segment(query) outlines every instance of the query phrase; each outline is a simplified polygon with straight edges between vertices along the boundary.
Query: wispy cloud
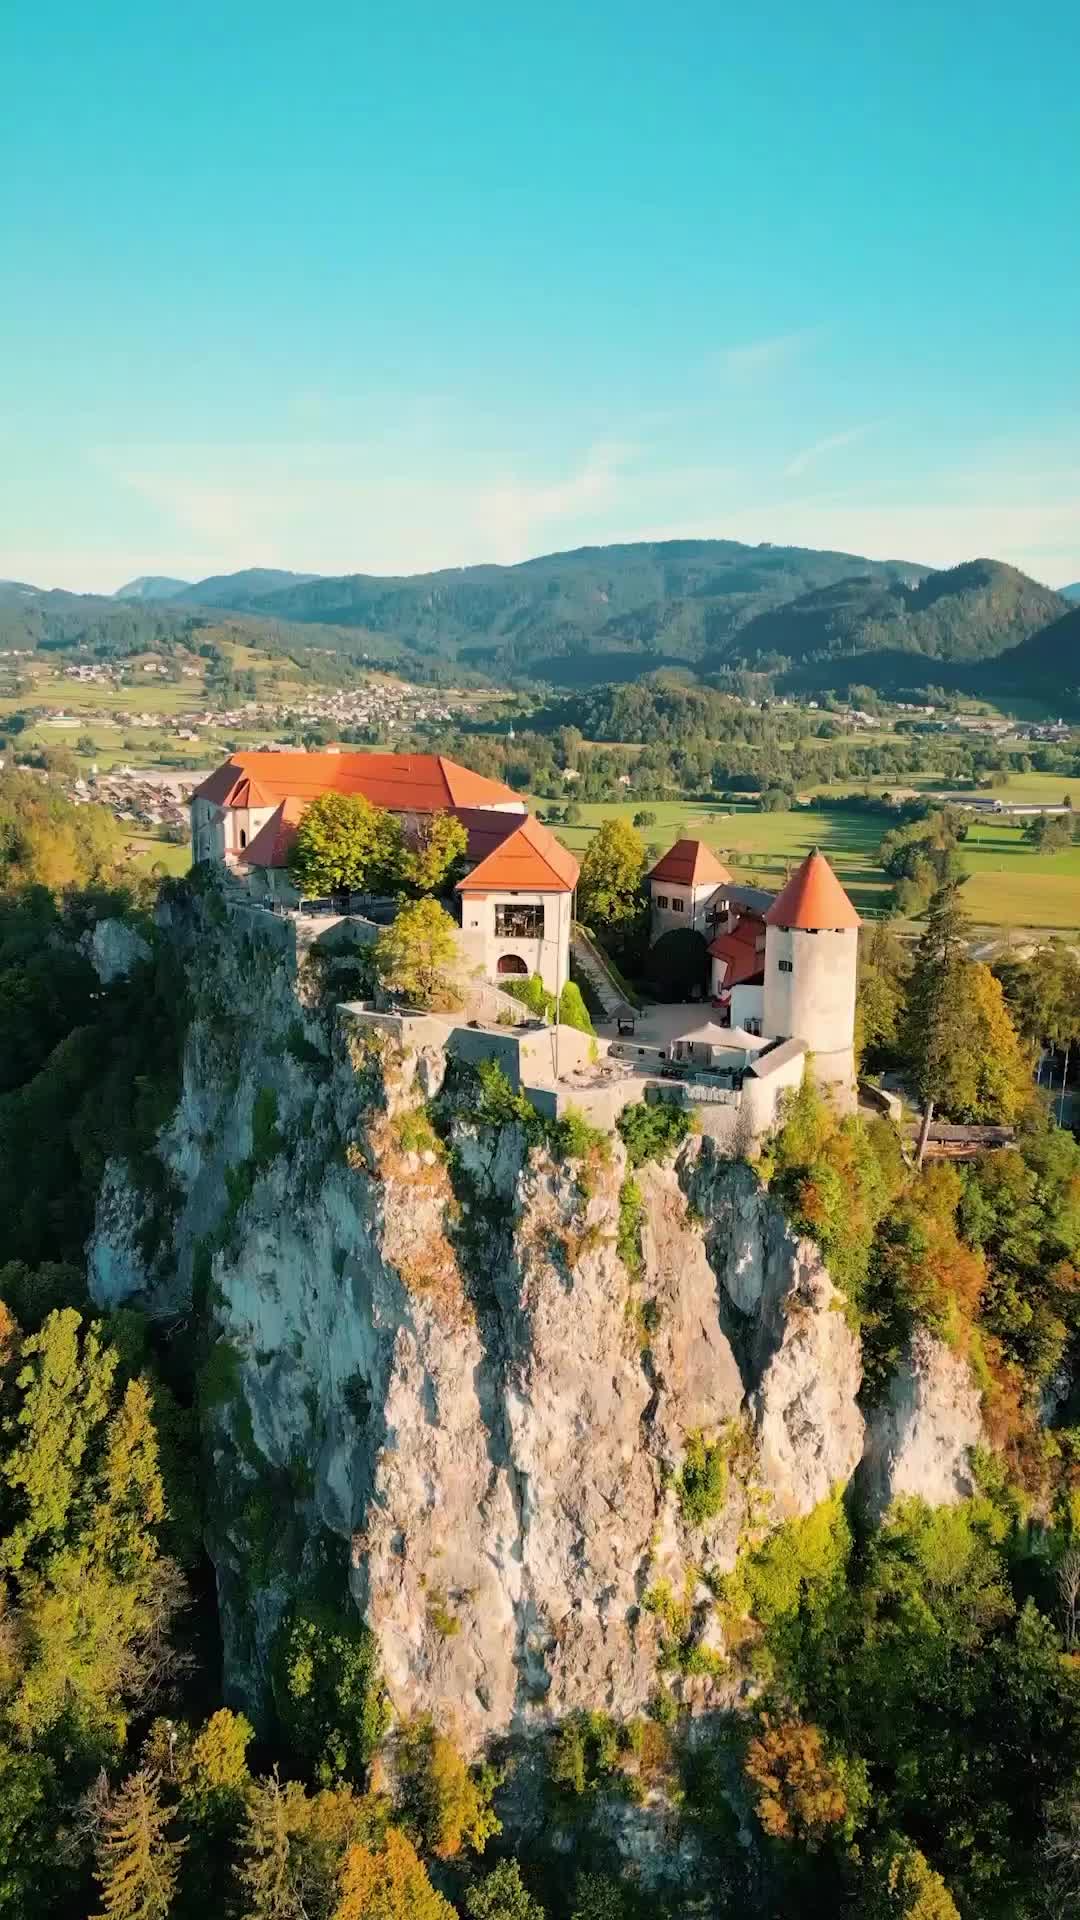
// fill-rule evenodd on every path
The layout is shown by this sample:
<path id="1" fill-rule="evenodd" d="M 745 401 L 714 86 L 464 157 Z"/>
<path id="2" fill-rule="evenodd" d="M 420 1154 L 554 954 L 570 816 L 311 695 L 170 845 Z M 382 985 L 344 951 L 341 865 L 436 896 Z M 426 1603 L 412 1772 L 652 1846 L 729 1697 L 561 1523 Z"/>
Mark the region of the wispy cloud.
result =
<path id="1" fill-rule="evenodd" d="M 754 379 L 772 372 L 796 360 L 819 335 L 819 329 L 809 328 L 760 338 L 753 341 L 726 346 L 707 356 L 707 366 L 735 381 Z"/>
<path id="2" fill-rule="evenodd" d="M 544 529 L 616 505 L 620 473 L 637 449 L 624 442 L 603 442 L 590 447 L 581 464 L 556 481 L 538 485 L 513 479 L 503 481 L 481 496 L 481 512 L 493 538 L 493 558 L 517 559 L 530 550 L 530 541 L 544 538 Z"/>
<path id="3" fill-rule="evenodd" d="M 870 433 L 876 423 L 869 422 L 824 437 L 800 451 L 789 460 L 784 470 L 787 477 L 797 477 L 829 453 L 858 443 Z"/>

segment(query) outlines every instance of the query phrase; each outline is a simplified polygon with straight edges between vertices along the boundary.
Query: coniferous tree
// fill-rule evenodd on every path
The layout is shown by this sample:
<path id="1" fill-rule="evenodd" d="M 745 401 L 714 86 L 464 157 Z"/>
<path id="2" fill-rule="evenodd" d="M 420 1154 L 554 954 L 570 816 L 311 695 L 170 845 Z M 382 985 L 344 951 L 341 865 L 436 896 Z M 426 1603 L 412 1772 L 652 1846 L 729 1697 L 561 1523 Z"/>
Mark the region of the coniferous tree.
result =
<path id="1" fill-rule="evenodd" d="M 96 1920 L 165 1920 L 172 1905 L 184 1842 L 167 1838 L 169 1812 L 161 1806 L 159 1778 L 145 1769 L 130 1776 L 104 1809 L 98 1842 L 96 1874 L 102 1889 L 103 1910 Z"/>
<path id="2" fill-rule="evenodd" d="M 390 1827 L 380 1848 L 374 1850 L 362 1844 L 348 1850 L 341 1873 L 341 1897 L 332 1920 L 456 1920 L 454 1907 L 431 1885 L 430 1879 L 410 1840 L 400 1828 Z"/>
<path id="3" fill-rule="evenodd" d="M 243 1891 L 241 1920 L 308 1920 L 291 1845 L 292 1823 L 288 1790 L 282 1788 L 276 1773 L 251 1791 L 241 1844 L 242 1856 L 238 1875 Z"/>
<path id="4" fill-rule="evenodd" d="M 930 900 L 925 929 L 919 941 L 909 986 L 903 1045 L 924 1110 L 918 1153 L 921 1164 L 935 1107 L 941 1104 L 947 1089 L 953 1053 L 958 1041 L 962 1000 L 962 978 L 968 925 L 959 901 L 959 884 L 951 879 L 937 889 Z"/>

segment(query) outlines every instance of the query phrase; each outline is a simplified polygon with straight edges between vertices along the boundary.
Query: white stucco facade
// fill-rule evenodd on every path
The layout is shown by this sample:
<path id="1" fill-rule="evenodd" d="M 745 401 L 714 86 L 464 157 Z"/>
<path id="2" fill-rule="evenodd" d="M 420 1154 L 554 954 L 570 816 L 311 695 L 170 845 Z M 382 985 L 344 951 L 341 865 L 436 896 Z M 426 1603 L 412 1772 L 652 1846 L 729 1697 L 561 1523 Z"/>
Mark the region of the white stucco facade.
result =
<path id="1" fill-rule="evenodd" d="M 763 1013 L 764 1031 L 771 1036 L 802 1039 L 813 1058 L 813 1072 L 821 1084 L 855 1091 L 854 1036 L 858 947 L 858 929 L 812 930 L 771 926 L 767 928 Z"/>
<path id="2" fill-rule="evenodd" d="M 462 944 L 468 961 L 491 981 L 524 979 L 538 973 L 547 991 L 557 995 L 568 982 L 572 899 L 571 892 L 462 892 L 461 897 Z"/>
<path id="3" fill-rule="evenodd" d="M 718 887 L 715 878 L 695 886 L 649 878 L 651 913 L 650 938 L 653 943 L 673 929 L 693 928 L 708 939 L 713 932 L 707 908 Z"/>

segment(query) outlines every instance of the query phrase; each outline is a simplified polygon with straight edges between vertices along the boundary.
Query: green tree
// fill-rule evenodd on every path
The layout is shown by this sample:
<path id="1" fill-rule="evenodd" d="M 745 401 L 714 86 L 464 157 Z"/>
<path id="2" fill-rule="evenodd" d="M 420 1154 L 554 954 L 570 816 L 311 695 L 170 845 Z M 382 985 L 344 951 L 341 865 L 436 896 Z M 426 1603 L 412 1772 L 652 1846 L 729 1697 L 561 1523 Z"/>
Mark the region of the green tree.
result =
<path id="1" fill-rule="evenodd" d="M 618 1881 L 607 1875 L 584 1872 L 578 1876 L 575 1892 L 575 1900 L 570 1920 L 628 1920 L 628 1903 L 626 1893 Z"/>
<path id="2" fill-rule="evenodd" d="M 57 1883 L 57 1868 L 55 1834 L 62 1811 L 54 1762 L 43 1756 L 0 1745 L 0 1913 L 15 1920 L 45 1909 L 42 1890 Z"/>
<path id="3" fill-rule="evenodd" d="M 298 826 L 289 859 L 291 876 L 301 893 L 321 895 L 345 891 L 380 891 L 393 889 L 400 871 L 402 835 L 398 818 L 360 795 L 330 791 L 317 797 L 306 810 Z"/>
<path id="4" fill-rule="evenodd" d="M 961 1122 L 1013 1121 L 1030 1098 L 1030 1072 L 1005 1005 L 1001 986 L 987 968 L 968 959 L 966 949 L 969 930 L 953 884 L 937 891 L 929 906 L 926 928 L 918 944 L 910 982 L 903 1032 L 903 1050 L 924 1105 L 922 1148 L 934 1108 Z"/>
<path id="5" fill-rule="evenodd" d="M 438 901 L 428 897 L 402 906 L 391 924 L 381 931 L 375 944 L 375 967 L 383 987 L 419 1007 L 435 1010 L 451 1010 L 462 1004 L 458 976 L 461 957 L 455 924 Z"/>
<path id="6" fill-rule="evenodd" d="M 888 921 L 875 921 L 864 927 L 859 942 L 856 1018 L 856 1051 L 864 1067 L 872 1071 L 895 1063 L 903 1015 L 909 967 L 906 951 Z"/>
<path id="7" fill-rule="evenodd" d="M 925 929 L 919 940 L 908 990 L 907 1014 L 903 1036 L 903 1048 L 925 1108 L 927 1128 L 934 1107 L 945 1104 L 952 1082 L 954 1051 L 962 1026 L 963 982 L 969 928 L 960 903 L 958 886 L 951 881 L 937 890 L 930 901 Z"/>
<path id="8" fill-rule="evenodd" d="M 40 1331 L 23 1342 L 23 1364 L 14 1384 L 22 1399 L 17 1412 L 3 1420 L 3 1434 L 10 1444 L 0 1463 L 0 1475 L 13 1497 L 13 1511 L 0 1546 L 0 1566 L 19 1569 L 33 1547 L 62 1541 L 72 1505 L 84 1486 L 83 1463 L 87 1450 L 108 1416 L 117 1358 L 114 1350 L 103 1348 L 96 1328 L 89 1328 L 80 1342 L 81 1318 L 73 1308 L 66 1308 L 49 1314 Z"/>
<path id="9" fill-rule="evenodd" d="M 545 1910 L 529 1893 L 523 1883 L 517 1861 L 503 1861 L 479 1882 L 468 1889 L 465 1896 L 466 1911 L 470 1920 L 545 1920 Z"/>
<path id="10" fill-rule="evenodd" d="M 640 835 L 624 816 L 610 816 L 604 820 L 590 841 L 582 859 L 578 885 L 578 909 L 581 920 L 605 939 L 625 937 L 629 929 L 643 922 L 646 904 L 644 895 L 645 849 Z"/>
<path id="11" fill-rule="evenodd" d="M 423 821 L 412 836 L 405 838 L 400 857 L 400 878 L 406 889 L 417 896 L 447 892 L 462 874 L 468 849 L 468 834 L 462 822 L 452 814 L 440 811 Z"/>
<path id="12" fill-rule="evenodd" d="M 167 1838 L 169 1814 L 161 1805 L 160 1784 L 156 1776 L 142 1769 L 129 1777 L 109 1800 L 102 1815 L 97 1850 L 96 1874 L 102 1890 L 103 1911 L 96 1920 L 166 1920 L 172 1905 L 184 1843 Z"/>
<path id="13" fill-rule="evenodd" d="M 587 1009 L 579 987 L 572 981 L 566 981 L 559 998 L 558 1018 L 560 1023 L 590 1035 L 594 1033 L 593 1023 Z"/>
<path id="14" fill-rule="evenodd" d="M 323 1785 L 345 1778 L 362 1779 L 372 1755 L 389 1723 L 375 1640 L 355 1615 L 312 1605 L 295 1610 L 283 1623 L 273 1661 L 274 1698 L 280 1720 L 292 1746 Z"/>

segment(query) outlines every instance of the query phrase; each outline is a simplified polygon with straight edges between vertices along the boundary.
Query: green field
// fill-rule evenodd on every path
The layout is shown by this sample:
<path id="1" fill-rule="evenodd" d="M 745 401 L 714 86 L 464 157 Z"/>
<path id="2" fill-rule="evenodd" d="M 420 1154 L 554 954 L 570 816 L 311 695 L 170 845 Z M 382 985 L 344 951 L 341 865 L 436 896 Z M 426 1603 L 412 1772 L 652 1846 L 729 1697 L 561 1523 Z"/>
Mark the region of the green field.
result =
<path id="1" fill-rule="evenodd" d="M 815 845 L 825 852 L 861 913 L 872 915 L 885 912 L 890 888 L 875 859 L 886 822 L 856 811 L 800 809 L 769 814 L 746 808 L 733 810 L 714 802 L 652 804 L 658 822 L 642 832 L 648 844 L 663 849 L 683 835 L 698 838 L 716 849 L 739 878 L 771 888 L 780 887 L 787 872 Z M 1021 829 L 993 820 L 975 823 L 962 849 L 962 860 L 971 877 L 964 889 L 965 905 L 975 925 L 984 927 L 1054 929 L 1071 933 L 1080 929 L 1080 846 L 1057 854 L 1037 854 L 1023 839 Z M 582 805 L 582 823 L 557 827 L 558 837 L 580 857 L 601 820 L 615 813 L 630 819 L 643 803 Z M 545 802 L 533 802 L 543 814 Z"/>
<path id="2" fill-rule="evenodd" d="M 151 872 L 156 866 L 171 876 L 182 876 L 189 871 L 191 864 L 191 850 L 188 844 L 179 845 L 154 838 L 148 835 L 135 834 L 125 843 L 131 851 L 132 865 L 140 872 Z"/>

